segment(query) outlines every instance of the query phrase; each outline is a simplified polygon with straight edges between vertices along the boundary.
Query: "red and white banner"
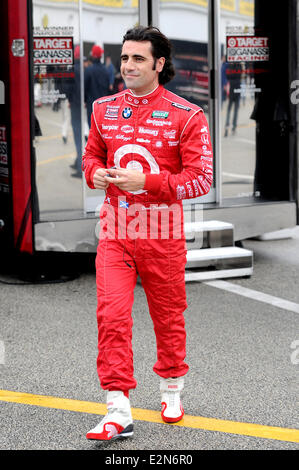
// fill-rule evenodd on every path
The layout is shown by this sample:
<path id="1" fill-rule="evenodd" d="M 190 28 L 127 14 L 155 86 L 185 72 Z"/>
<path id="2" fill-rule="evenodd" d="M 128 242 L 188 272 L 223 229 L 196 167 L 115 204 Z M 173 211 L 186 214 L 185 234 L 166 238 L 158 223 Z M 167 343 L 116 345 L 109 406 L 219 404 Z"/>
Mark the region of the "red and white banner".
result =
<path id="1" fill-rule="evenodd" d="M 34 65 L 73 65 L 73 37 L 33 37 L 34 47 Z"/>
<path id="2" fill-rule="evenodd" d="M 269 37 L 247 36 L 227 36 L 226 40 L 227 54 L 227 62 L 246 62 L 269 61 Z"/>

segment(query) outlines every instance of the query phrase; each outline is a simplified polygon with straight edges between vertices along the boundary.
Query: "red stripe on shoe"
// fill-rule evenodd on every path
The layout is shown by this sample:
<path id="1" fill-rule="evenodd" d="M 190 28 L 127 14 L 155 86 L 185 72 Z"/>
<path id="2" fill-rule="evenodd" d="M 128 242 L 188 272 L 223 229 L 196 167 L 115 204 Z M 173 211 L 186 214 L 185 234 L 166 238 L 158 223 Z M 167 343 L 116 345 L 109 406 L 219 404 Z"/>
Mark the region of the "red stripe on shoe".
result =
<path id="1" fill-rule="evenodd" d="M 184 414 L 184 410 L 181 402 L 180 405 L 181 415 L 177 417 L 168 417 L 164 415 L 165 410 L 166 412 L 167 405 L 164 401 L 160 404 L 162 405 L 161 416 L 164 422 L 169 423 L 174 423 L 179 421 L 183 418 Z"/>
<path id="2" fill-rule="evenodd" d="M 124 429 L 124 428 L 117 423 L 111 422 L 109 422 L 104 424 L 103 431 L 100 433 L 94 433 L 90 432 L 86 434 L 86 439 L 102 440 L 106 441 L 110 440 L 114 437 L 118 436 Z"/>

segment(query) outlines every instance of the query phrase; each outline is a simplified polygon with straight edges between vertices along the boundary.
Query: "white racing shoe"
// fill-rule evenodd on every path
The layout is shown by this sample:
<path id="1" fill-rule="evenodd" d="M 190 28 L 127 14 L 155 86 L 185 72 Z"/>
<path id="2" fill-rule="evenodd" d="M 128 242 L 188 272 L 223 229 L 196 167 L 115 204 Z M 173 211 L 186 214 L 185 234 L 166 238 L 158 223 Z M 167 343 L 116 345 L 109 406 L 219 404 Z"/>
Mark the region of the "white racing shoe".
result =
<path id="1" fill-rule="evenodd" d="M 129 437 L 133 435 L 133 423 L 129 399 L 124 395 L 122 391 L 109 391 L 107 394 L 107 405 L 108 413 L 95 428 L 91 429 L 86 435 L 86 439 L 92 439 L 102 441 L 108 441 L 112 439 L 123 438 Z"/>
<path id="2" fill-rule="evenodd" d="M 181 401 L 180 397 L 180 393 L 184 387 L 184 377 L 178 377 L 176 378 L 170 378 L 166 379 L 162 378 L 160 380 L 161 402 L 161 408 L 162 406 L 161 414 L 163 421 L 169 423 L 174 423 L 179 421 L 183 418 L 184 414 L 184 410 Z"/>

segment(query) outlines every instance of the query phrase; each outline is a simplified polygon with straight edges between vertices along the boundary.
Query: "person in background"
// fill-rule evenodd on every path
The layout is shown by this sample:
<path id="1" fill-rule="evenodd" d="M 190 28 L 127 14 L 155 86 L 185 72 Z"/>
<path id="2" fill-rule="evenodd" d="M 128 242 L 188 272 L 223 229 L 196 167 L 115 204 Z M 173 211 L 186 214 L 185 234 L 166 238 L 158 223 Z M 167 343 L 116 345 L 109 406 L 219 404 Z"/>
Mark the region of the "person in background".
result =
<path id="1" fill-rule="evenodd" d="M 109 76 L 109 89 L 111 93 L 112 93 L 114 89 L 115 73 L 116 71 L 111 59 L 111 56 L 107 55 L 105 59 L 105 65 L 107 69 Z"/>
<path id="2" fill-rule="evenodd" d="M 228 82 L 226 73 L 227 65 L 226 59 L 225 55 L 222 56 L 221 73 L 221 90 L 222 88 L 221 95 L 221 108 L 224 102 L 225 101 L 226 101 L 228 93 Z"/>
<path id="3" fill-rule="evenodd" d="M 95 100 L 100 98 L 109 94 L 109 75 L 107 70 L 105 66 L 101 61 L 104 51 L 100 46 L 94 45 L 91 50 L 90 57 L 92 64 L 85 69 L 85 87 L 84 85 L 85 93 L 85 100 L 87 112 L 87 117 L 89 128 L 91 125 L 91 121 L 92 105 Z"/>
<path id="4" fill-rule="evenodd" d="M 76 171 L 70 176 L 80 178 L 82 177 L 81 163 L 82 165 L 82 145 L 81 122 L 81 101 L 80 78 L 80 47 L 81 46 L 77 45 L 74 50 L 74 78 L 66 91 L 66 93 L 69 103 L 71 114 L 71 122 L 76 150 L 76 157 L 74 162 L 70 167 Z"/>
<path id="5" fill-rule="evenodd" d="M 242 66 L 238 63 L 231 63 L 227 65 L 226 72 L 227 78 L 229 85 L 229 91 L 227 111 L 226 117 L 225 130 L 224 137 L 227 137 L 229 132 L 231 112 L 233 108 L 232 129 L 231 129 L 233 136 L 236 132 L 238 121 L 238 117 L 240 101 L 241 93 L 241 84 Z"/>

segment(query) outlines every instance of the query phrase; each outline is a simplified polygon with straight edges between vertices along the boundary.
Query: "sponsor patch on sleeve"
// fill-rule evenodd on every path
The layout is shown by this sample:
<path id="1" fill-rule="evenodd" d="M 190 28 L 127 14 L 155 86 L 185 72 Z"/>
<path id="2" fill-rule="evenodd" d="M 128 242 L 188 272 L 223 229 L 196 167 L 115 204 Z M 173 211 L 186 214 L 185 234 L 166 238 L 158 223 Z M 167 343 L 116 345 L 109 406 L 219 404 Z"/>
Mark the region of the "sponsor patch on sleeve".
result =
<path id="1" fill-rule="evenodd" d="M 175 102 L 170 103 L 173 105 L 171 106 L 174 106 L 180 109 L 183 109 L 189 112 L 191 109 L 191 108 Z"/>
<path id="2" fill-rule="evenodd" d="M 115 101 L 116 99 L 116 97 L 111 97 L 107 98 L 100 100 L 97 101 L 97 104 L 101 104 L 107 102 Z"/>

